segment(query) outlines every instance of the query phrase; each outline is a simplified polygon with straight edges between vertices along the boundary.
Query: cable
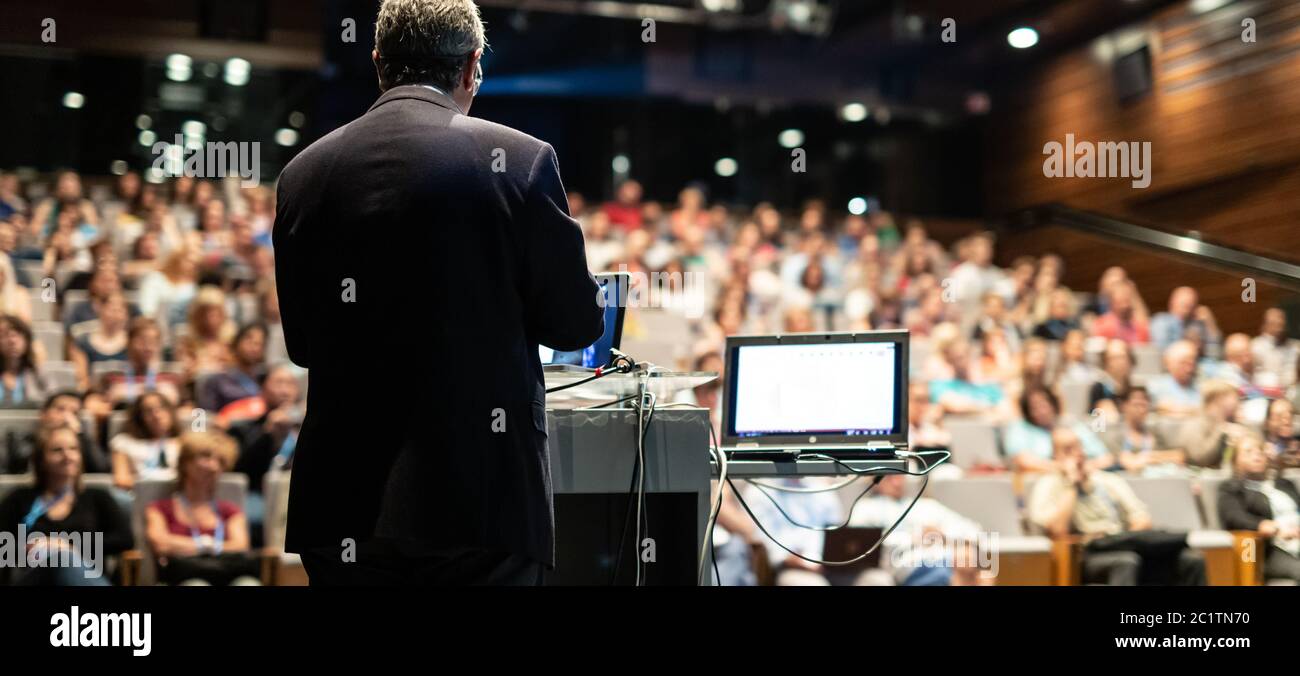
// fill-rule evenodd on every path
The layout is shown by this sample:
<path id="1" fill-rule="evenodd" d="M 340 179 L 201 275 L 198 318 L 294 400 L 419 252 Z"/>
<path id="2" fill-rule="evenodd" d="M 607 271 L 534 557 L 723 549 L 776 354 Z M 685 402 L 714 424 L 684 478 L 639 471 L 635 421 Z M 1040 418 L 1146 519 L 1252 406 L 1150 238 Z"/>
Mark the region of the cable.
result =
<path id="1" fill-rule="evenodd" d="M 774 498 L 763 489 L 762 485 L 750 480 L 745 482 L 754 485 L 756 490 L 770 501 L 773 505 L 791 524 L 804 529 L 825 532 L 839 530 L 848 526 L 851 521 L 853 512 L 859 501 L 883 479 L 883 475 L 876 475 L 871 483 L 860 493 L 854 498 L 844 522 L 836 526 L 826 527 L 809 526 L 796 522 L 780 505 Z"/>
<path id="2" fill-rule="evenodd" d="M 822 458 L 843 466 L 855 475 L 874 474 L 880 479 L 879 472 L 917 476 L 923 476 L 922 485 L 903 512 L 869 549 L 857 557 L 844 561 L 828 561 L 810 558 L 791 549 L 772 536 L 762 524 L 732 482 L 728 481 L 741 505 L 763 534 L 780 548 L 792 555 L 809 562 L 830 566 L 845 566 L 854 564 L 873 554 L 905 519 L 923 494 L 928 484 L 928 474 L 937 466 L 951 457 L 951 453 L 944 451 L 916 452 L 900 451 L 896 454 L 905 459 L 915 458 L 923 467 L 922 472 L 913 472 L 908 469 L 900 469 L 892 467 L 881 467 L 857 469 L 833 457 L 820 454 L 808 454 L 809 457 Z M 921 456 L 942 454 L 946 456 L 933 464 L 925 462 Z M 781 510 L 782 514 L 796 526 L 803 527 L 792 520 Z"/>
<path id="3" fill-rule="evenodd" d="M 705 530 L 697 570 L 697 584 L 702 576 L 706 550 L 711 551 L 714 571 L 720 584 L 720 575 L 717 570 L 716 551 L 713 544 L 713 535 L 724 497 L 726 486 L 728 468 L 725 454 L 718 448 L 711 417 L 709 423 L 710 440 L 713 445 L 710 449 L 710 454 L 719 465 L 718 496 L 710 511 Z"/>
<path id="4" fill-rule="evenodd" d="M 815 487 L 811 488 L 784 486 L 769 484 L 761 480 L 755 479 L 746 479 L 746 482 L 754 485 L 781 492 L 813 494 L 817 493 L 837 491 L 854 483 L 861 477 L 859 476 L 853 476 L 844 482 L 825 487 Z"/>
<path id="5" fill-rule="evenodd" d="M 638 485 L 643 489 L 644 460 L 643 447 L 654 412 L 654 404 L 656 400 L 652 393 L 646 392 L 650 397 L 651 403 L 647 416 L 642 418 L 644 408 L 640 400 L 634 405 L 638 413 L 638 452 L 628 490 L 628 502 L 623 521 L 623 528 L 618 541 L 618 551 L 610 585 L 616 584 L 624 553 L 629 520 L 633 515 L 633 500 L 636 499 L 637 511 L 636 531 L 637 537 L 633 547 L 636 552 L 638 575 L 639 581 L 640 559 L 640 534 L 642 527 L 643 510 L 641 509 L 644 497 L 643 490 L 638 492 Z M 645 530 L 648 530 L 648 515 L 645 519 Z M 630 399 L 641 399 L 638 394 Z"/>
<path id="6" fill-rule="evenodd" d="M 596 368 L 592 375 L 581 380 L 547 389 L 546 394 L 556 392 L 586 384 L 614 373 L 629 373 L 637 369 L 637 363 L 624 353 L 611 349 L 614 356 L 608 364 Z"/>
<path id="7" fill-rule="evenodd" d="M 640 547 L 644 536 L 648 537 L 648 514 L 645 509 L 645 442 L 657 399 L 657 395 L 647 390 L 643 393 L 648 400 L 648 415 L 644 418 L 644 423 L 640 423 L 640 415 L 647 405 L 644 399 L 638 409 L 639 423 L 641 427 L 641 432 L 638 437 L 638 463 L 640 467 L 637 492 L 637 520 L 638 530 L 636 538 L 636 558 L 637 572 L 635 586 L 642 586 L 642 559 Z"/>

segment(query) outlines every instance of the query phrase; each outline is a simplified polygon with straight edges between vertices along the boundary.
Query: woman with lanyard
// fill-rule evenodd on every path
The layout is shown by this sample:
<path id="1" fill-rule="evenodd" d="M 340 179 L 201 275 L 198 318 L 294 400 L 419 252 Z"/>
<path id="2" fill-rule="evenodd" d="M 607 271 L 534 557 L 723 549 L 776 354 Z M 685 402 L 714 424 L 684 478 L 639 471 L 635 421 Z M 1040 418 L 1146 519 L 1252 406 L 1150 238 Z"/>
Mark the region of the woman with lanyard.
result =
<path id="1" fill-rule="evenodd" d="M 157 392 L 146 392 L 134 401 L 128 410 L 124 431 L 111 437 L 109 447 L 111 453 L 114 485 L 124 490 L 131 490 L 137 480 L 148 478 L 169 479 L 174 477 L 180 445 L 174 408 L 164 396 Z"/>
<path id="2" fill-rule="evenodd" d="M 232 468 L 238 452 L 234 440 L 222 434 L 210 432 L 190 432 L 182 436 L 177 471 L 176 491 L 171 497 L 153 502 L 146 510 L 146 538 L 160 565 L 160 578 L 171 583 L 188 584 L 256 584 L 257 560 L 246 555 L 250 547 L 247 519 L 238 505 L 215 497 L 220 476 Z"/>
<path id="3" fill-rule="evenodd" d="M 35 454 L 32 460 L 34 484 L 11 491 L 0 503 L 0 529 L 17 537 L 21 532 L 26 545 L 27 567 L 0 569 L 0 576 L 7 572 L 14 574 L 10 582 L 22 585 L 103 586 L 109 584 L 105 568 L 105 557 L 114 555 L 133 547 L 133 538 L 129 518 L 106 489 L 82 486 L 82 457 L 78 433 L 65 423 L 43 428 L 38 434 Z M 81 534 L 79 539 L 48 537 L 50 533 Z M 91 533 L 103 533 L 102 547 L 97 547 L 96 537 Z M 36 562 L 55 564 L 60 565 L 40 565 Z"/>

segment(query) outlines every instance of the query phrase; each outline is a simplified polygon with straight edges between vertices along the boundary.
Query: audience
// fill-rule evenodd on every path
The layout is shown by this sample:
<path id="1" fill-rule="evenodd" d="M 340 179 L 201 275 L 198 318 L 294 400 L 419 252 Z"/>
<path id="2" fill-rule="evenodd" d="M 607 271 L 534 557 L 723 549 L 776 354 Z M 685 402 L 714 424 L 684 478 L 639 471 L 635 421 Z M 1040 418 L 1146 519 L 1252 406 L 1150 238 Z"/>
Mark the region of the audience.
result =
<path id="1" fill-rule="evenodd" d="M 1018 256 L 1005 269 L 996 264 L 999 244 L 990 232 L 974 232 L 940 245 L 921 221 L 874 210 L 861 216 L 840 215 L 817 200 L 788 215 L 764 202 L 747 211 L 723 207 L 694 185 L 682 190 L 675 205 L 647 201 L 640 183 L 626 179 L 608 204 L 570 194 L 573 216 L 582 225 L 592 271 L 694 272 L 700 312 L 685 316 L 692 335 L 680 348 L 680 369 L 720 370 L 724 338 L 733 334 L 909 328 L 915 358 L 909 385 L 909 425 L 913 447 L 947 447 L 953 440 L 945 421 L 955 415 L 995 426 L 1008 464 L 1034 486 L 1033 473 L 1059 474 L 1052 430 L 1067 429 L 1079 447 L 1089 476 L 1201 476 L 1235 467 L 1234 449 L 1258 434 L 1272 469 L 1300 465 L 1293 418 L 1300 344 L 1287 333 L 1287 314 L 1278 307 L 1261 311 L 1258 336 L 1226 335 L 1192 287 L 1174 289 L 1164 310 L 1150 319 L 1136 280 L 1122 267 L 1110 266 L 1097 281 L 1069 274 L 1059 255 Z M 121 490 L 146 477 L 171 478 L 181 460 L 180 426 L 229 430 L 241 452 L 227 467 L 250 478 L 246 517 L 249 543 L 261 541 L 261 489 L 268 474 L 290 471 L 303 408 L 300 375 L 285 359 L 269 237 L 275 194 L 270 188 L 242 190 L 217 182 L 184 178 L 157 185 L 130 171 L 112 181 L 112 190 L 86 190 L 78 173 L 65 170 L 44 190 L 7 172 L 0 178 L 0 407 L 33 409 L 26 425 L 8 428 L 0 454 L 0 471 L 29 472 L 39 436 L 56 427 L 74 430 L 85 472 L 110 472 Z M 723 503 L 736 567 L 726 576 L 737 581 L 753 578 L 742 554 L 761 538 L 731 497 Z M 827 581 L 836 575 L 767 545 L 784 583 Z M 1083 389 L 1093 415 L 1079 420 L 1063 415 L 1059 401 Z M 717 386 L 682 394 L 682 400 L 717 410 Z M 827 522 L 840 506 L 813 500 L 807 504 L 814 521 Z M 1147 373 L 1150 351 L 1162 354 L 1162 368 Z M 57 281 L 48 300 L 40 284 L 47 276 Z M 67 290 L 80 288 L 90 297 L 78 303 Z M 802 501 L 800 494 L 773 493 L 780 500 Z"/>

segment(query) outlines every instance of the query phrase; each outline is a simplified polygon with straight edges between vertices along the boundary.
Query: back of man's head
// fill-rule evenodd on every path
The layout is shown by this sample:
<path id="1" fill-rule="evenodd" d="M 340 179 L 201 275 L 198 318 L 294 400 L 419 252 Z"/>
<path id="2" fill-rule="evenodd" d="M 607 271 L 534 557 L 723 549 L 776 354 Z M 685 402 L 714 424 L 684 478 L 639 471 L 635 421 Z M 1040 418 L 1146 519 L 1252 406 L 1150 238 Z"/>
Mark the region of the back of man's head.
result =
<path id="1" fill-rule="evenodd" d="M 449 93 L 455 90 L 458 78 L 471 54 L 486 45 L 484 28 L 477 5 L 471 0 L 382 0 L 375 26 L 375 48 L 380 58 L 379 73 L 383 89 L 419 83 L 432 84 Z"/>

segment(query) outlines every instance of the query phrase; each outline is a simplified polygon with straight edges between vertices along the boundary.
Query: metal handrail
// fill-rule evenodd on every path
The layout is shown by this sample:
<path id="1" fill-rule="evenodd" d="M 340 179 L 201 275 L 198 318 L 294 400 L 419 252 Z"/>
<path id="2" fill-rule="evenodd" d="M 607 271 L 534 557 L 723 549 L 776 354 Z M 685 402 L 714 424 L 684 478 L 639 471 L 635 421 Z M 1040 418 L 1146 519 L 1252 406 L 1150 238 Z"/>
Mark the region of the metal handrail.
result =
<path id="1" fill-rule="evenodd" d="M 1300 266 L 1265 256 L 1208 242 L 1193 236 L 1176 234 L 1124 221 L 1098 213 L 1081 210 L 1058 204 L 1050 204 L 1014 213 L 1007 221 L 1007 225 L 1014 228 L 1024 228 L 1057 225 L 1152 247 L 1168 252 L 1192 258 L 1205 265 L 1267 278 L 1279 285 L 1300 291 Z"/>

